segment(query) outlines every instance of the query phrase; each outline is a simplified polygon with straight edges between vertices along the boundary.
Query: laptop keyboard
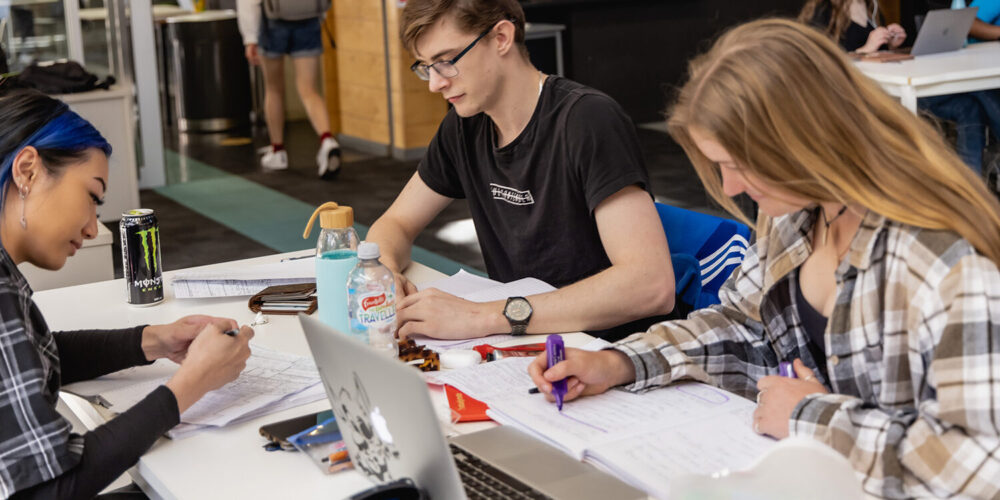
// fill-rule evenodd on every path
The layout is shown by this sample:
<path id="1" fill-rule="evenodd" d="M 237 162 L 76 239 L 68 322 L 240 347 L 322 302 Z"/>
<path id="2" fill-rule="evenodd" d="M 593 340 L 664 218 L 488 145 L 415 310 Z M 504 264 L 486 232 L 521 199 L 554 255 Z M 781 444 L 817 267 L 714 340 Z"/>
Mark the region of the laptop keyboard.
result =
<path id="1" fill-rule="evenodd" d="M 466 493 L 470 500 L 489 499 L 536 499 L 541 500 L 550 498 L 527 485 L 459 448 L 452 443 L 450 447 Z"/>

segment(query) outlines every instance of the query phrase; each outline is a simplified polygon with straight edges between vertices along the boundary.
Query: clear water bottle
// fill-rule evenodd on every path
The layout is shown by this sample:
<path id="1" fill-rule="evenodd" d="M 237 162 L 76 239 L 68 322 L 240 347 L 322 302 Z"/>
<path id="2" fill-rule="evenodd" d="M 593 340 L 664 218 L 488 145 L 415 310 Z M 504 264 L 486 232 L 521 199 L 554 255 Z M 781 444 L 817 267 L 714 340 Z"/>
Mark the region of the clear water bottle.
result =
<path id="1" fill-rule="evenodd" d="M 393 273 L 379 261 L 380 251 L 377 242 L 361 242 L 357 250 L 358 261 L 348 278 L 348 308 L 350 316 L 351 332 L 355 337 L 389 356 L 394 356 L 398 353 L 395 336 L 396 325 L 395 280 Z"/>
<path id="2" fill-rule="evenodd" d="M 333 202 L 329 202 L 317 207 L 306 228 L 302 238 L 307 238 L 318 214 L 320 221 L 321 230 L 317 241 L 316 266 L 318 309 L 319 320 L 346 334 L 350 329 L 349 315 L 347 307 L 347 276 L 357 263 L 357 251 L 359 239 L 353 227 L 353 208 L 346 206 L 341 206 Z"/>

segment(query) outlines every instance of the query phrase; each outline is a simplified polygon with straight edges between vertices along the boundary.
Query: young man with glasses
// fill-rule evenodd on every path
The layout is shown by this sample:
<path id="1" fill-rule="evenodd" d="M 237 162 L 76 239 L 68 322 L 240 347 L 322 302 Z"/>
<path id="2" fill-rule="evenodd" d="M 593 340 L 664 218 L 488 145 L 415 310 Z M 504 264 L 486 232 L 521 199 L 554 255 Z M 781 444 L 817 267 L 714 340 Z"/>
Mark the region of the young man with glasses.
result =
<path id="1" fill-rule="evenodd" d="M 586 330 L 612 340 L 644 329 L 653 320 L 635 321 L 669 313 L 674 304 L 674 279 L 666 240 L 649 189 L 649 182 L 632 122 L 610 97 L 566 79 L 543 74 L 531 65 L 524 43 L 524 14 L 517 0 L 409 0 L 401 16 L 402 43 L 418 58 L 411 69 L 453 106 L 441 125 L 417 171 L 389 209 L 372 226 L 367 239 L 380 243 L 384 263 L 397 272 L 400 337 L 419 334 L 440 338 L 469 338 L 502 333 L 519 334 Z M 419 292 L 398 273 L 408 265 L 413 240 L 441 210 L 457 197 L 468 200 L 490 278 L 505 282 L 532 276 L 560 288 L 554 292 L 487 303 L 472 303 L 434 289 Z"/>

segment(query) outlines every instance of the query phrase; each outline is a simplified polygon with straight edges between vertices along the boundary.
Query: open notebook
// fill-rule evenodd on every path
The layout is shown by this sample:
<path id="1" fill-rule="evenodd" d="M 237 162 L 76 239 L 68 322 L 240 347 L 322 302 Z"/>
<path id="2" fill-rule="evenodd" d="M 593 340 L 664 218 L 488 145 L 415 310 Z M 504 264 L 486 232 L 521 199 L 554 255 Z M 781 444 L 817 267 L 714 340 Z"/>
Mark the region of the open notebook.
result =
<path id="1" fill-rule="evenodd" d="M 437 381 L 449 384 L 489 405 L 491 418 L 502 424 L 515 426 L 561 449 L 575 457 L 600 467 L 657 498 L 668 498 L 671 479 L 688 474 L 711 474 L 726 470 L 740 470 L 749 467 L 775 444 L 775 440 L 757 435 L 752 429 L 751 418 L 756 404 L 739 396 L 705 384 L 684 383 L 639 394 L 616 390 L 566 403 L 561 413 L 540 394 L 528 394 L 528 389 L 534 386 L 526 372 L 529 358 L 509 358 L 468 369 L 442 373 L 436 376 Z"/>

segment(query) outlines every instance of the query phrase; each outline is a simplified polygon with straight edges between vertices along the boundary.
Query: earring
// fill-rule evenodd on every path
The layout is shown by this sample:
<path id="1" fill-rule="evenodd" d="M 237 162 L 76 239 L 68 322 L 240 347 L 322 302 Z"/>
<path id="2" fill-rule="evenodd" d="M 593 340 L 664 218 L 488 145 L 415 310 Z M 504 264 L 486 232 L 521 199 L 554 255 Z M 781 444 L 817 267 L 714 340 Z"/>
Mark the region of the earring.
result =
<path id="1" fill-rule="evenodd" d="M 25 200 L 29 190 L 25 187 L 19 189 L 20 198 L 22 202 L 22 207 L 21 214 L 20 223 L 23 229 L 26 229 L 27 225 L 25 215 L 25 207 L 26 203 Z"/>

